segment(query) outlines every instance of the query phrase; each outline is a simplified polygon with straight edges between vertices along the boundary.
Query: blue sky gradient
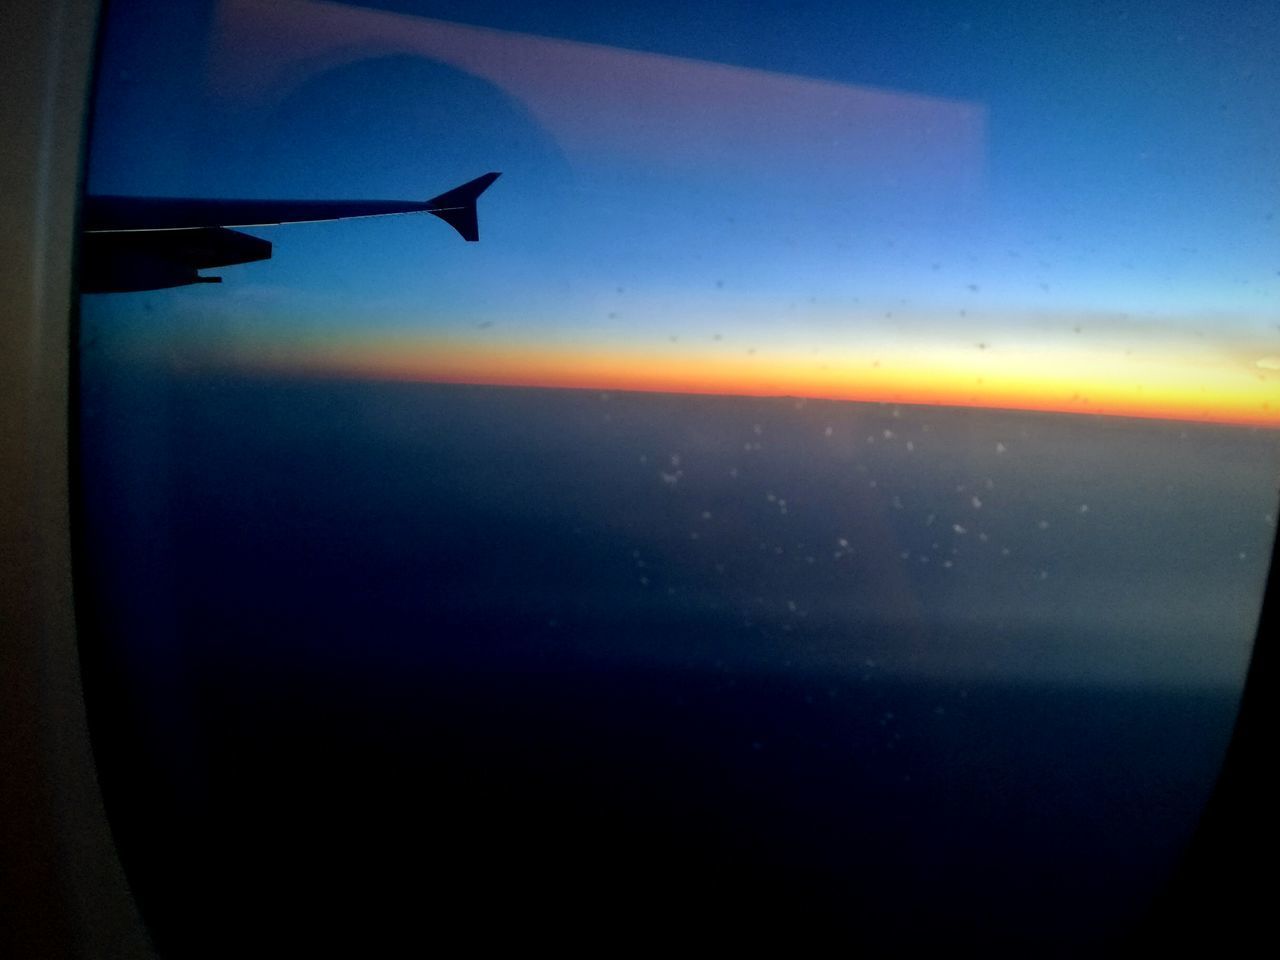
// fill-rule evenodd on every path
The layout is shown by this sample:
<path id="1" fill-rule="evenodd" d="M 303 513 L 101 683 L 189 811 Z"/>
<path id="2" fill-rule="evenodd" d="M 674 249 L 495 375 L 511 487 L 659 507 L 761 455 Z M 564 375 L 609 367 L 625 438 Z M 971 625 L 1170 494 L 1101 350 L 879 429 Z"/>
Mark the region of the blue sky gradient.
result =
<path id="1" fill-rule="evenodd" d="M 277 247 L 272 261 L 229 269 L 224 285 L 92 300 L 88 311 L 148 337 L 255 351 L 343 336 L 496 339 L 651 352 L 682 343 L 733 357 L 880 352 L 882 345 L 1005 348 L 1011 370 L 1027 350 L 1056 343 L 1184 355 L 1189 389 L 1220 387 L 1193 383 L 1201 351 L 1228 356 L 1240 384 L 1252 377 L 1258 411 L 1280 382 L 1266 360 L 1280 350 L 1280 182 L 1273 173 L 1279 152 L 1280 20 L 1267 4 L 1237 3 L 1227 16 L 1199 4 L 979 4 L 966 13 L 953 4 L 640 4 L 631 9 L 565 2 L 512 11 L 493 3 L 397 5 L 373 11 L 317 2 L 167 5 L 113 3 L 101 69 L 88 183 L 93 192 L 226 197 L 422 198 L 493 168 L 505 174 L 481 201 L 481 244 L 463 245 L 441 224 L 421 216 L 261 230 Z M 184 316 L 181 331 L 146 317 Z"/>

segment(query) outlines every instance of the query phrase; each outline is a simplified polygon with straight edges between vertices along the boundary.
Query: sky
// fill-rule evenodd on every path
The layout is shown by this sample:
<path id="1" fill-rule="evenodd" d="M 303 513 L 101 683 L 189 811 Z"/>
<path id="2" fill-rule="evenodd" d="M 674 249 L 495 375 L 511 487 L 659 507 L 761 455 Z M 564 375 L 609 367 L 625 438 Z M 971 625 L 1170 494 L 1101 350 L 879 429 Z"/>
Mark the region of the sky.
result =
<path id="1" fill-rule="evenodd" d="M 481 242 L 466 245 L 444 224 L 423 215 L 250 230 L 276 244 L 273 260 L 225 269 L 223 285 L 86 298 L 85 317 L 113 348 L 135 360 L 314 376 L 837 398 L 1036 409 L 1280 425 L 1280 117 L 1279 20 L 1268 3 L 1233 3 L 1229 17 L 1200 4 L 978 3 L 634 4 L 381 3 L 374 8 L 296 0 L 170 3 L 113 2 L 103 45 L 87 180 L 90 192 L 173 196 L 421 199 L 493 169 L 504 174 L 480 201 Z"/>

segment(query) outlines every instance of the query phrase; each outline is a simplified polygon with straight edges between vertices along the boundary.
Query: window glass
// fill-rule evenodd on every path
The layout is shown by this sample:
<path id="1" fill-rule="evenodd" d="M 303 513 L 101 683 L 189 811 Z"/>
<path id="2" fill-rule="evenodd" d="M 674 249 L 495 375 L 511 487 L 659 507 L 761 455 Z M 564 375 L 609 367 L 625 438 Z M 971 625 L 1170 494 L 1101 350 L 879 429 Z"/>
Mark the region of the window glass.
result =
<path id="1" fill-rule="evenodd" d="M 1096 948 L 1132 931 L 1176 862 L 1212 787 L 1235 718 L 1274 542 L 1280 445 L 1279 23 L 1270 4 L 973 3 L 458 4 L 114 0 L 105 15 L 83 210 L 78 413 L 86 681 L 105 795 L 133 887 L 162 952 L 178 957 L 254 949 L 591 938 L 660 942 L 687 925 L 711 942 Z M 322 201 L 418 203 L 420 216 Z"/>

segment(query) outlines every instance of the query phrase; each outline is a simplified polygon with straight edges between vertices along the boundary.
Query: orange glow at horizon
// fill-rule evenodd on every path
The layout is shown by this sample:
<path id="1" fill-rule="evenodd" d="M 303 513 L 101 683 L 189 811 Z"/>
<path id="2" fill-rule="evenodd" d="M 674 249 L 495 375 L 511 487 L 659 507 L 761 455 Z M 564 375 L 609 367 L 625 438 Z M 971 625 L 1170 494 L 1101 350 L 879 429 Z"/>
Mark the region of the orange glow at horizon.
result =
<path id="1" fill-rule="evenodd" d="M 1061 412 L 1280 427 L 1280 373 L 1230 357 L 1211 362 L 1190 359 L 1173 352 L 1137 361 L 1099 351 L 1053 347 L 996 350 L 922 349 L 905 345 L 872 351 L 862 348 L 803 354 L 778 350 L 736 355 L 711 349 L 529 343 L 484 343 L 440 337 L 391 337 L 291 344 L 278 350 L 248 350 L 233 360 L 233 366 L 295 375 L 502 386 L 719 395 L 772 396 Z"/>

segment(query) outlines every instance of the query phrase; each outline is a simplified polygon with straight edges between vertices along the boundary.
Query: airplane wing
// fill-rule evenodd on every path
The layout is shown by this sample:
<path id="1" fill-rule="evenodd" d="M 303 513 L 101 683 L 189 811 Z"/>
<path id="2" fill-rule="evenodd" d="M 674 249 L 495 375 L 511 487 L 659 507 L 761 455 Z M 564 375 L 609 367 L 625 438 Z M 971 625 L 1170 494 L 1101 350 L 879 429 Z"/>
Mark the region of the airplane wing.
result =
<path id="1" fill-rule="evenodd" d="M 152 289 L 208 282 L 220 282 L 220 278 L 198 276 L 196 270 L 270 258 L 271 243 L 227 228 L 254 227 L 425 212 L 444 220 L 468 242 L 478 241 L 477 199 L 501 174 L 491 172 L 426 201 L 335 201 L 200 199 L 87 195 L 82 206 L 81 292 L 117 292 Z"/>

